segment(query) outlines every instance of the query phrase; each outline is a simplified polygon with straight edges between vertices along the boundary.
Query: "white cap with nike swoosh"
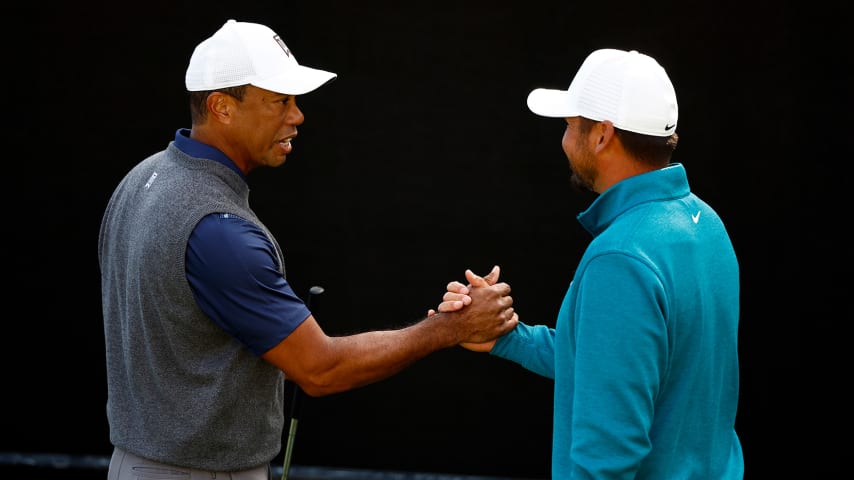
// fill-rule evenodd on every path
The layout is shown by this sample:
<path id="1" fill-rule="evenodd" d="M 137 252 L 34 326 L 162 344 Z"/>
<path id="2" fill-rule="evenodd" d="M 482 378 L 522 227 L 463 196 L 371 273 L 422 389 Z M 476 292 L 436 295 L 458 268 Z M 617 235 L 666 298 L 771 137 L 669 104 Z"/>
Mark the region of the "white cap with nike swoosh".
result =
<path id="1" fill-rule="evenodd" d="M 637 133 L 656 136 L 669 136 L 675 133 L 678 116 L 678 109 L 674 87 L 662 66 L 653 58 L 633 50 L 601 49 L 593 52 L 585 59 L 567 90 L 538 88 L 531 91 L 527 99 L 527 105 L 532 112 L 540 116 L 562 118 L 580 116 L 597 121 L 610 120 L 617 128 Z"/>

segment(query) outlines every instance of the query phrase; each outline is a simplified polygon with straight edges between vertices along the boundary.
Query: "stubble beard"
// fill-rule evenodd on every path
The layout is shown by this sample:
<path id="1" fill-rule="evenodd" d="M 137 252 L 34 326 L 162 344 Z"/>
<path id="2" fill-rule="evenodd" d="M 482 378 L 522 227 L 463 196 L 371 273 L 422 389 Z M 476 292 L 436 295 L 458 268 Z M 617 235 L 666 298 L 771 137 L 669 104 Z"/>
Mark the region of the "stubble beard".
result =
<path id="1" fill-rule="evenodd" d="M 577 192 L 582 193 L 587 193 L 592 191 L 591 186 L 575 172 L 573 171 L 571 172 L 570 183 L 571 187 Z"/>
<path id="2" fill-rule="evenodd" d="M 581 174 L 573 165 L 570 160 L 570 173 L 571 171 L 570 183 L 574 190 L 583 193 L 595 192 L 593 186 L 593 180 L 587 175 Z"/>

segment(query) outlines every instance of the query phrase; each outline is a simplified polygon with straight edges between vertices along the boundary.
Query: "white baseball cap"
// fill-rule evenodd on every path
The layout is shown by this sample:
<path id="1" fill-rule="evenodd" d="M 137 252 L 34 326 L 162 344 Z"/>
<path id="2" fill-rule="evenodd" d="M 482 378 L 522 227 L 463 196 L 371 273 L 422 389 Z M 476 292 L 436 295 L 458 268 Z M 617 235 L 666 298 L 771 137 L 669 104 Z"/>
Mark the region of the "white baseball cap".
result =
<path id="1" fill-rule="evenodd" d="M 675 132 L 678 115 L 677 101 L 674 88 L 664 69 L 651 57 L 637 52 L 612 49 L 601 49 L 592 52 L 583 62 L 567 90 L 558 90 L 539 88 L 532 90 L 527 99 L 527 105 L 533 113 L 547 117 L 569 117 L 580 116 L 597 121 L 609 120 L 620 129 L 653 136 L 669 136 Z"/>
<path id="2" fill-rule="evenodd" d="M 299 64 L 293 54 L 278 35 L 268 27 L 257 23 L 238 22 L 230 18 L 218 31 L 198 45 L 191 56 L 185 77 L 187 91 L 207 91 L 248 84 L 278 93 L 290 95 L 300 95 L 312 91 L 337 77 L 335 73 L 308 67 Z"/>

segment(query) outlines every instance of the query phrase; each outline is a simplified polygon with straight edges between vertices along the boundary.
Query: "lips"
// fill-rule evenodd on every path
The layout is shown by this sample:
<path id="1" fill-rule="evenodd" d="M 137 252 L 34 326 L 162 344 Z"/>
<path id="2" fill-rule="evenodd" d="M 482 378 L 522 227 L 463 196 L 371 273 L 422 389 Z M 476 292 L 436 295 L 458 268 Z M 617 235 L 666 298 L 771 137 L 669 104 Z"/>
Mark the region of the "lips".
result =
<path id="1" fill-rule="evenodd" d="M 293 146 L 290 138 L 286 140 L 280 141 L 278 143 L 279 146 L 285 154 L 289 154 L 293 151 Z"/>

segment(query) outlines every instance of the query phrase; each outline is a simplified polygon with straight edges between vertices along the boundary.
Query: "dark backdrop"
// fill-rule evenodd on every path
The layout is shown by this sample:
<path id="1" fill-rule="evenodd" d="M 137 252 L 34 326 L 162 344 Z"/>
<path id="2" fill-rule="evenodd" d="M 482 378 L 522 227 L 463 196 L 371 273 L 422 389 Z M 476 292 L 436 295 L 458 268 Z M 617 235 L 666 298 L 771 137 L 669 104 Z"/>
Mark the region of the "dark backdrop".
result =
<path id="1" fill-rule="evenodd" d="M 770 478 L 795 468 L 793 394 L 784 386 L 799 364 L 798 327 L 791 313 L 792 276 L 801 240 L 785 219 L 801 211 L 798 185 L 789 178 L 797 151 L 795 97 L 800 80 L 796 34 L 804 20 L 783 2 L 743 2 L 581 2 L 558 0 L 517 2 L 351 2 L 315 1 L 18 3 L 7 18 L 24 32 L 6 42 L 21 66 L 6 71 L 17 121 L 6 128 L 18 148 L 6 186 L 14 206 L 4 223 L 7 321 L 0 451 L 108 455 L 102 327 L 96 246 L 100 215 L 115 184 L 137 161 L 165 147 L 177 128 L 189 126 L 183 71 L 194 46 L 229 18 L 265 23 L 278 32 L 303 64 L 338 72 L 338 80 L 298 99 L 307 118 L 285 166 L 250 173 L 251 203 L 284 247 L 289 280 L 299 294 L 318 284 L 327 289 L 318 306 L 319 321 L 330 335 L 401 326 L 417 320 L 438 303 L 448 281 L 461 278 L 466 267 L 483 273 L 500 264 L 523 322 L 551 324 L 588 238 L 574 218 L 592 200 L 569 189 L 567 164 L 560 147 L 563 123 L 529 113 L 524 100 L 534 86 L 565 88 L 585 56 L 596 47 L 633 48 L 656 57 L 670 73 L 678 94 L 680 144 L 673 159 L 686 165 L 693 190 L 718 210 L 730 231 L 742 267 L 741 398 L 737 429 L 743 442 L 748 478 Z M 436 353 L 393 378 L 354 391 L 304 402 L 293 464 L 413 471 L 545 478 L 549 475 L 552 383 L 505 361 L 456 348 Z"/>

